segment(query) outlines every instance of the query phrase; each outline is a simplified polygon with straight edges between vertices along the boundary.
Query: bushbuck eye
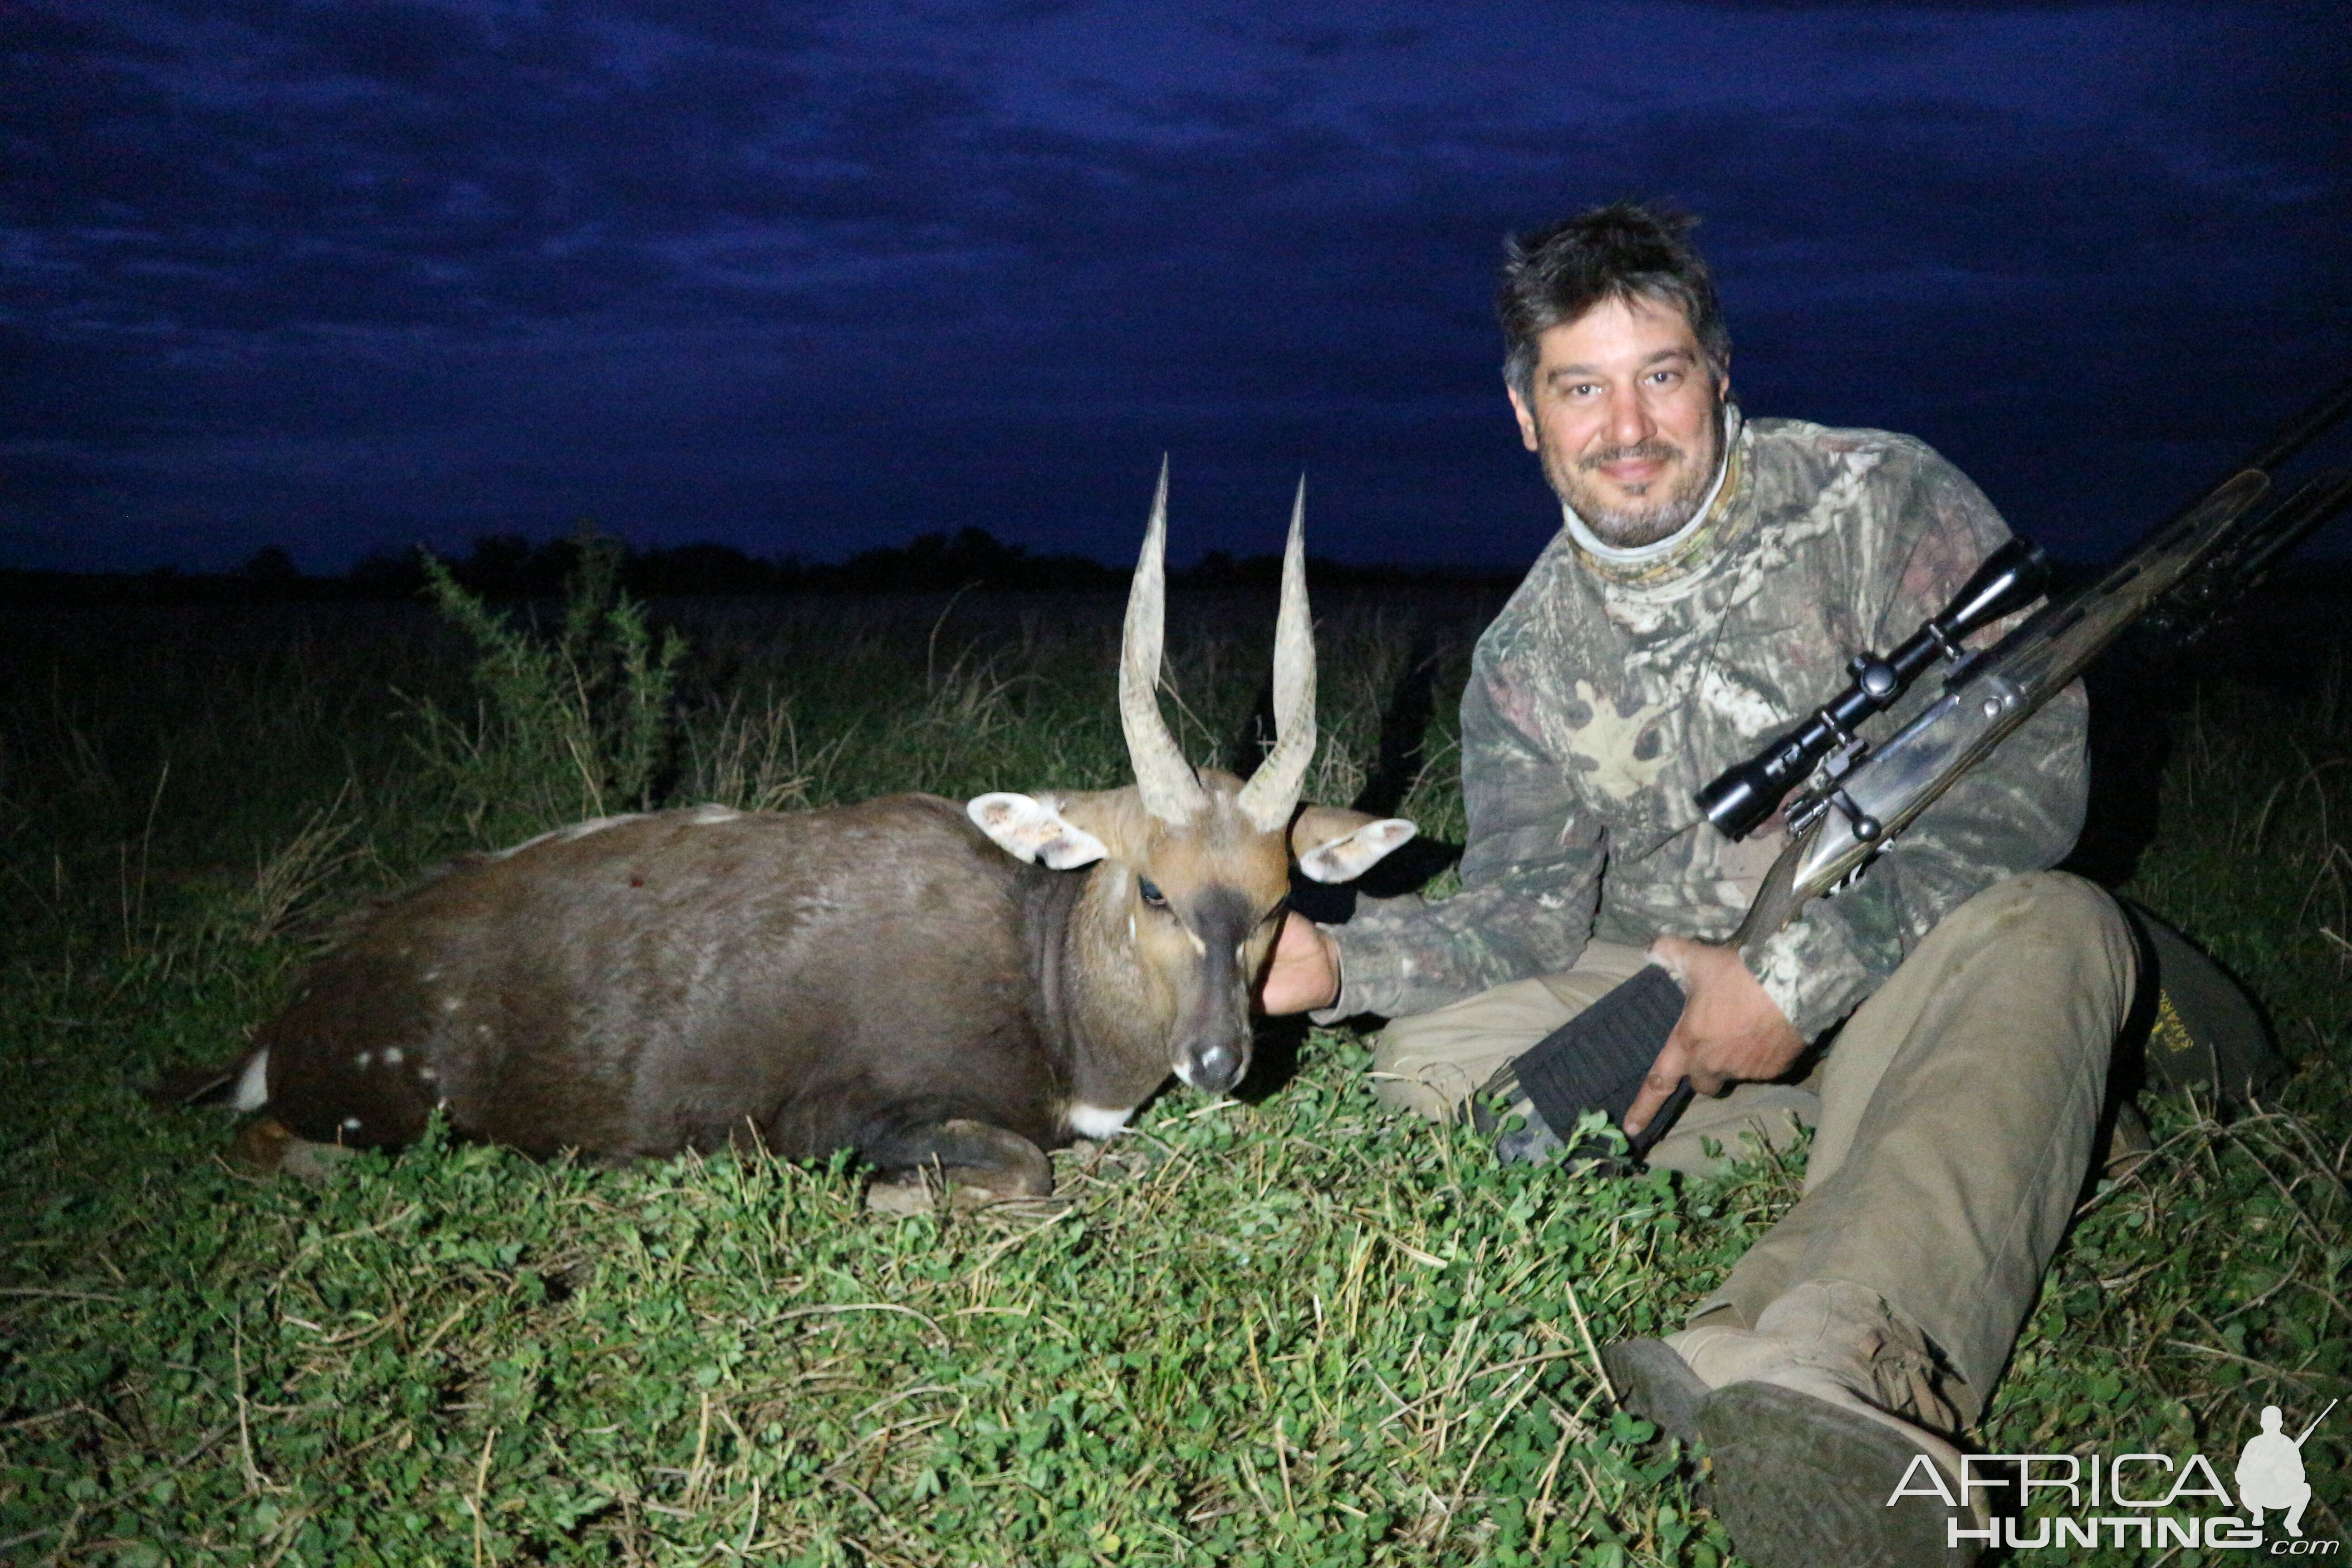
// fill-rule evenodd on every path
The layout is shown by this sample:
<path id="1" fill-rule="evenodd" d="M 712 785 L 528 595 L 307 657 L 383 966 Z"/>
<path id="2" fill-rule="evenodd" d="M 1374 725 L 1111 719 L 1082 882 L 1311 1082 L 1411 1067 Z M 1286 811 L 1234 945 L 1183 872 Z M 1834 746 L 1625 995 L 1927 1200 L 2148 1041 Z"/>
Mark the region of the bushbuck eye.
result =
<path id="1" fill-rule="evenodd" d="M 1148 878 L 1139 878 L 1139 893 L 1147 906 L 1157 909 L 1166 908 L 1167 900 L 1160 887 Z"/>

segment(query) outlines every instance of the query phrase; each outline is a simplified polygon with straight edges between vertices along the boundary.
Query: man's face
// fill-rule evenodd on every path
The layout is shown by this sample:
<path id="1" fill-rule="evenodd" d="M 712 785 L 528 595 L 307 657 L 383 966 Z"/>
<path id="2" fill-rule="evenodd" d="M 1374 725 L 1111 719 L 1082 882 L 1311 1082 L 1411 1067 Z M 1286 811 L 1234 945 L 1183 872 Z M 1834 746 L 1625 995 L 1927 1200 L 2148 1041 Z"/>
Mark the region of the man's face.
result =
<path id="1" fill-rule="evenodd" d="M 1539 453 L 1548 482 L 1600 539 L 1621 549 L 1640 546 L 1669 536 L 1690 520 L 1711 485 L 1721 449 L 1726 383 L 1722 368 L 1709 364 L 1683 310 L 1672 302 L 1612 299 L 1539 334 L 1531 399 L 1512 389 L 1509 395 L 1528 449 Z"/>

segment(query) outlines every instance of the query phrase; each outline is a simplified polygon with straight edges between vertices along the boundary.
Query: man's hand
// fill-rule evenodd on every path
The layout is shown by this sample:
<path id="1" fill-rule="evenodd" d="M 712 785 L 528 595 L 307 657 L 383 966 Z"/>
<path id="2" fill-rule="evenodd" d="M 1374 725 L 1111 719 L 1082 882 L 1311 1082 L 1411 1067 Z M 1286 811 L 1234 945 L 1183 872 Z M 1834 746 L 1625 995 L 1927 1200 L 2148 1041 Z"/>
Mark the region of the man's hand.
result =
<path id="1" fill-rule="evenodd" d="M 1269 963 L 1261 993 L 1261 1006 L 1269 1015 L 1292 1014 L 1328 1006 L 1337 1000 L 1340 980 L 1336 943 L 1312 921 L 1293 910 L 1287 912 Z"/>
<path id="2" fill-rule="evenodd" d="M 1674 975 L 1685 994 L 1685 1006 L 1623 1121 L 1629 1135 L 1643 1128 L 1685 1076 L 1698 1092 L 1714 1096 L 1734 1081 L 1768 1080 L 1786 1072 L 1804 1048 L 1804 1041 L 1732 947 L 1707 944 L 1675 936 L 1660 936 L 1650 945 L 1649 957 Z"/>

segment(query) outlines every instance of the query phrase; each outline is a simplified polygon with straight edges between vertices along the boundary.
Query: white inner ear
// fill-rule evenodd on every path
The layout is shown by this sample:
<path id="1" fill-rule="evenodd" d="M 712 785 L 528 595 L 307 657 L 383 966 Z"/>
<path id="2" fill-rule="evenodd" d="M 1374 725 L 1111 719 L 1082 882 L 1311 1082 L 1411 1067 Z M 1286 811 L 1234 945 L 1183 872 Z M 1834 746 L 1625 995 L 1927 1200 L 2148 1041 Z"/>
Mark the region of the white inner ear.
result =
<path id="1" fill-rule="evenodd" d="M 1108 851 L 1102 840 L 1062 817 L 1055 804 L 1019 793 L 999 792 L 975 796 L 967 805 L 968 817 L 998 846 L 1025 863 L 1041 863 L 1053 869 L 1070 869 L 1105 858 Z"/>
<path id="2" fill-rule="evenodd" d="M 1339 883 L 1355 879 L 1417 834 L 1417 826 L 1410 820 L 1393 818 L 1372 821 L 1339 838 L 1319 845 L 1299 857 L 1298 867 L 1308 878 L 1322 883 Z"/>

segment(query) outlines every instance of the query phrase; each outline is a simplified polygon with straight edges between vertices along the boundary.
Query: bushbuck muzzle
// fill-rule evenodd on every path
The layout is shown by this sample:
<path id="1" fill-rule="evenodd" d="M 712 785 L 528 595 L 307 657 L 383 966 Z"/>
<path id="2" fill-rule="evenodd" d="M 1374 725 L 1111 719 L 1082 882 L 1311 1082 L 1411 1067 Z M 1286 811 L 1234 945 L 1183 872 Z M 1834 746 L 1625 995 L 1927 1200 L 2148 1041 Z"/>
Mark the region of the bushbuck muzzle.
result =
<path id="1" fill-rule="evenodd" d="M 1186 917 L 1188 934 L 1199 938 L 1202 952 L 1180 1009 L 1171 1064 L 1178 1078 L 1195 1089 L 1213 1094 L 1225 1092 L 1240 1080 L 1249 1065 L 1252 1038 L 1249 1002 L 1251 986 L 1264 956 L 1261 944 L 1251 941 L 1265 921 L 1236 888 L 1216 887 L 1202 894 Z"/>

